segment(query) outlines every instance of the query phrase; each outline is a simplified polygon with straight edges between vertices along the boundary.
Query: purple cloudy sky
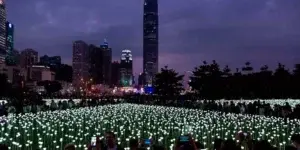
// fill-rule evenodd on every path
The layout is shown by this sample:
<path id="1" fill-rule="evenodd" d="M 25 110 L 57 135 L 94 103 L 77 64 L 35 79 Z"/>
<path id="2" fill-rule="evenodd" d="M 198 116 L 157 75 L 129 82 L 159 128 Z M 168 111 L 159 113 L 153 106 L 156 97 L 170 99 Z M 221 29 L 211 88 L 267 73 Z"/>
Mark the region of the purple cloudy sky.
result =
<path id="1" fill-rule="evenodd" d="M 292 63 L 300 63 L 300 0 L 159 0 L 160 30 L 159 37 L 160 43 L 159 47 L 160 55 L 159 62 L 161 66 L 167 65 L 180 71 L 189 70 L 193 68 L 204 60 L 211 60 L 215 59 L 223 65 L 228 64 L 233 68 L 242 66 L 247 61 L 251 61 L 254 67 L 258 68 L 261 64 L 268 64 L 272 67 L 276 66 L 277 62 L 281 62 L 292 68 Z M 134 57 L 134 72 L 138 74 L 142 69 L 142 26 L 143 0 L 7 0 L 7 6 L 8 20 L 15 24 L 16 28 L 15 37 L 15 47 L 19 50 L 26 48 L 33 48 L 39 52 L 39 55 L 61 55 L 65 63 L 71 63 L 72 51 L 72 41 L 80 39 L 92 44 L 101 44 L 106 37 L 113 50 L 113 54 L 114 60 L 119 59 L 120 51 L 125 48 L 132 49 Z"/>

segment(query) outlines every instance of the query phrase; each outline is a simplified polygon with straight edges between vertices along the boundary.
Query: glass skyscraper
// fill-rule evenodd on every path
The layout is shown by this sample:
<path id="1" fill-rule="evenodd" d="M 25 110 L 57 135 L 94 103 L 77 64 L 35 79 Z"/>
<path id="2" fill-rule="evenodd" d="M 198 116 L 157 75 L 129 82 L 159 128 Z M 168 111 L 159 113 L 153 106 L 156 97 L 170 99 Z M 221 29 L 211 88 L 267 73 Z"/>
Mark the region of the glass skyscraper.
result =
<path id="1" fill-rule="evenodd" d="M 122 50 L 121 61 L 120 65 L 120 69 L 121 85 L 124 87 L 132 86 L 133 82 L 133 72 L 132 67 L 133 69 L 132 62 L 132 55 L 131 50 L 125 49 L 126 50 Z"/>
<path id="2" fill-rule="evenodd" d="M 4 62 L 7 51 L 6 44 L 6 13 L 4 0 L 0 0 L 0 62 Z"/>
<path id="3" fill-rule="evenodd" d="M 157 0 L 145 0 L 144 3 L 143 27 L 143 71 L 145 75 L 145 80 L 148 84 L 152 84 L 152 81 L 155 75 L 158 71 L 158 4 Z"/>
<path id="4" fill-rule="evenodd" d="M 17 58 L 14 57 L 16 57 L 13 52 L 14 48 L 14 25 L 12 23 L 8 22 L 6 22 L 6 46 L 7 50 L 6 59 L 6 64 L 9 65 L 16 65 L 17 63 Z"/>

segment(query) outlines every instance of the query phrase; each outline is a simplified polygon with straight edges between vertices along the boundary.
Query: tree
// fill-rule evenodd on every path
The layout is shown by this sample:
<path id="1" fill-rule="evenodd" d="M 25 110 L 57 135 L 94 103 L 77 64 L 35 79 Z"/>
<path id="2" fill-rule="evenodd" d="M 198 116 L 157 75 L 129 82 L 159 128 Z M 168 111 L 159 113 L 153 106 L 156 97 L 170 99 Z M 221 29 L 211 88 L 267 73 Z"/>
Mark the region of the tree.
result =
<path id="1" fill-rule="evenodd" d="M 71 66 L 64 64 L 59 65 L 57 68 L 53 68 L 53 69 L 55 73 L 55 80 L 61 81 L 72 82 L 72 78 L 73 70 Z"/>
<path id="2" fill-rule="evenodd" d="M 224 88 L 220 86 L 223 82 L 222 76 L 224 76 L 224 75 L 220 68 L 218 64 L 214 59 L 211 64 L 209 64 L 205 61 L 203 61 L 203 64 L 195 68 L 193 72 L 193 76 L 190 77 L 191 82 L 189 83 L 193 90 L 194 90 L 199 94 L 200 94 L 202 98 L 207 98 L 216 99 L 221 97 L 221 93 L 223 93 Z M 229 72 L 226 73 L 230 74 Z"/>
<path id="3" fill-rule="evenodd" d="M 5 74 L 0 74 L 0 97 L 3 96 L 8 96 L 8 92 L 10 91 L 11 87 L 10 83 L 8 81 L 7 75 Z"/>
<path id="4" fill-rule="evenodd" d="M 44 86 L 45 89 L 48 94 L 52 94 L 61 90 L 62 88 L 61 84 L 57 81 L 42 81 L 37 84 L 40 86 Z"/>
<path id="5" fill-rule="evenodd" d="M 155 93 L 159 95 L 170 96 L 179 95 L 183 88 L 182 82 L 184 75 L 180 75 L 172 69 L 169 69 L 168 66 L 163 67 L 165 68 L 161 68 L 161 72 L 156 74 L 154 81 L 154 89 Z"/>

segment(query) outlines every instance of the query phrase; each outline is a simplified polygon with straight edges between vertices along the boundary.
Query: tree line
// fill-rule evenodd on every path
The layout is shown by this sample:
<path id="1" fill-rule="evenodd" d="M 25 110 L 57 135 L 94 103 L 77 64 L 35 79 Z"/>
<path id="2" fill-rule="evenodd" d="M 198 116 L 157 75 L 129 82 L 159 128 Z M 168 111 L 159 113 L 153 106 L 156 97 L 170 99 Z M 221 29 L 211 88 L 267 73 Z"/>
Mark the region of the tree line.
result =
<path id="1" fill-rule="evenodd" d="M 250 62 L 246 62 L 243 67 L 234 69 L 232 69 L 228 66 L 221 68 L 219 64 L 215 61 L 208 63 L 207 61 L 203 61 L 203 63 L 194 69 L 190 78 L 189 86 L 191 86 L 192 90 L 197 97 L 204 99 L 253 99 L 257 98 L 264 99 L 271 99 L 276 98 L 280 99 L 291 98 L 300 98 L 300 64 L 295 64 L 292 70 L 287 69 L 282 63 L 278 63 L 277 68 L 273 71 L 266 65 L 262 66 L 259 71 L 255 72 Z M 172 96 L 177 95 L 183 90 L 182 86 L 183 75 L 181 75 L 173 69 L 169 69 L 168 67 L 164 67 L 155 77 L 154 85 L 155 93 L 159 95 L 168 95 Z"/>

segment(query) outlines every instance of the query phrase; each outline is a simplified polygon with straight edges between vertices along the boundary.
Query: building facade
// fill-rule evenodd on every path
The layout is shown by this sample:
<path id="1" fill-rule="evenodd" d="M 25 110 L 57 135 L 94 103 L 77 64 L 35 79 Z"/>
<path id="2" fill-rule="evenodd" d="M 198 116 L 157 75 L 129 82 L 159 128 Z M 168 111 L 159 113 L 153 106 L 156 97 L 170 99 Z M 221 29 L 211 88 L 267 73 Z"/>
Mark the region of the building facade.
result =
<path id="1" fill-rule="evenodd" d="M 29 73 L 28 73 L 30 81 L 38 81 L 36 82 L 43 81 L 54 81 L 55 79 L 55 73 L 50 70 L 50 67 L 41 65 L 32 65 L 32 66 L 28 68 Z"/>
<path id="2" fill-rule="evenodd" d="M 123 50 L 122 51 L 122 52 L 120 64 L 120 76 L 121 80 L 120 81 L 122 86 L 125 87 L 132 86 L 133 82 L 133 70 L 132 55 L 131 51 L 127 49 Z"/>
<path id="3" fill-rule="evenodd" d="M 101 48 L 94 45 L 89 45 L 89 59 L 90 67 L 89 71 L 90 75 L 90 78 L 93 79 L 93 83 L 96 84 L 103 84 L 104 80 L 103 82 L 103 53 Z"/>
<path id="4" fill-rule="evenodd" d="M 9 65 L 17 65 L 16 59 L 15 58 L 13 54 L 14 46 L 14 25 L 12 23 L 8 22 L 6 22 L 6 46 L 7 50 L 6 59 L 6 64 Z"/>
<path id="5" fill-rule="evenodd" d="M 7 76 L 8 82 L 10 83 L 14 86 L 20 85 L 22 81 L 26 81 L 27 71 L 27 69 L 23 68 L 22 68 L 19 66 L 10 66 L 3 64 L 1 64 L 0 67 L 0 73 L 8 75 Z"/>
<path id="6" fill-rule="evenodd" d="M 5 62 L 5 58 L 7 53 L 6 42 L 6 15 L 5 2 L 4 0 L 0 0 L 0 63 L 4 63 Z"/>
<path id="7" fill-rule="evenodd" d="M 50 66 L 57 66 L 61 64 L 61 57 L 59 56 L 50 56 L 52 57 L 45 55 L 41 57 L 40 58 L 40 64 Z"/>
<path id="8" fill-rule="evenodd" d="M 117 61 L 113 61 L 111 67 L 112 67 L 111 72 L 111 84 L 114 86 L 120 86 L 120 63 Z"/>
<path id="9" fill-rule="evenodd" d="M 152 84 L 152 81 L 155 75 L 158 71 L 158 34 L 158 4 L 157 0 L 144 0 L 144 5 L 143 26 L 143 71 L 145 74 L 145 79 L 148 84 Z"/>
<path id="10" fill-rule="evenodd" d="M 81 41 L 77 41 L 73 42 L 73 56 L 72 60 L 73 74 L 73 84 L 75 87 L 79 87 L 83 84 L 88 80 L 89 80 L 89 67 L 88 50 L 88 46 L 85 42 Z"/>
<path id="11" fill-rule="evenodd" d="M 112 49 L 111 49 L 105 39 L 104 44 L 100 45 L 100 47 L 103 53 L 103 60 L 102 58 L 103 64 L 103 84 L 107 85 L 111 85 L 111 72 L 112 56 Z"/>
<path id="12" fill-rule="evenodd" d="M 38 63 L 38 52 L 32 49 L 26 49 L 22 51 L 21 54 L 20 59 L 20 63 L 21 67 L 25 68 L 29 67 Z"/>
<path id="13" fill-rule="evenodd" d="M 16 65 L 20 65 L 20 61 L 21 57 L 20 52 L 17 50 L 16 49 L 12 50 L 12 51 L 13 65 L 16 66 Z"/>
<path id="14" fill-rule="evenodd" d="M 138 77 L 138 83 L 139 87 L 143 87 L 145 84 L 145 77 L 144 73 L 140 73 Z"/>

